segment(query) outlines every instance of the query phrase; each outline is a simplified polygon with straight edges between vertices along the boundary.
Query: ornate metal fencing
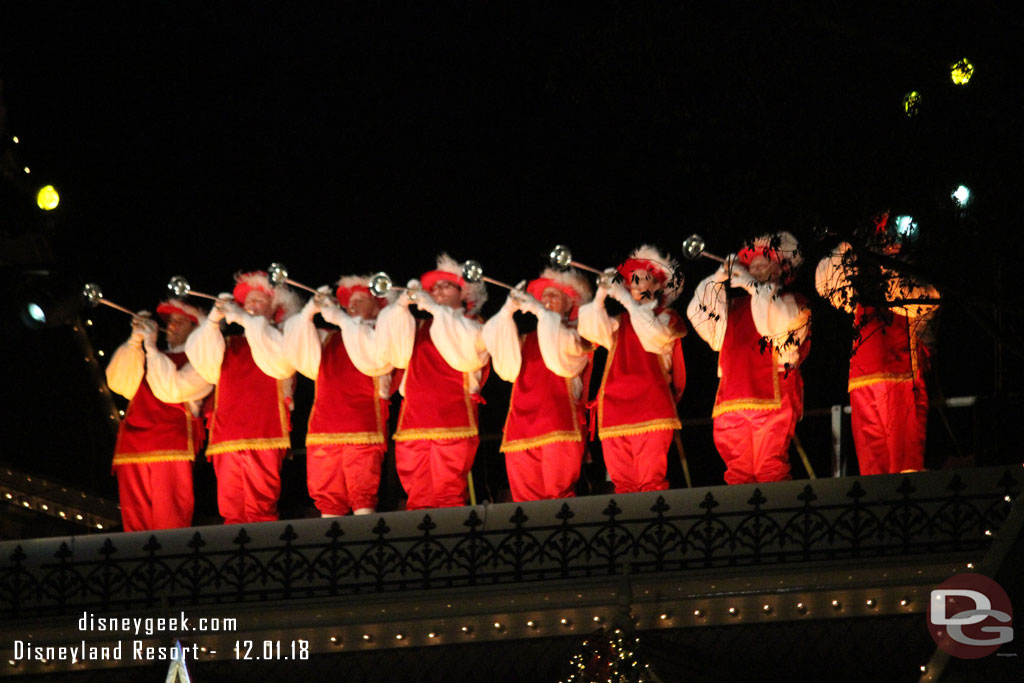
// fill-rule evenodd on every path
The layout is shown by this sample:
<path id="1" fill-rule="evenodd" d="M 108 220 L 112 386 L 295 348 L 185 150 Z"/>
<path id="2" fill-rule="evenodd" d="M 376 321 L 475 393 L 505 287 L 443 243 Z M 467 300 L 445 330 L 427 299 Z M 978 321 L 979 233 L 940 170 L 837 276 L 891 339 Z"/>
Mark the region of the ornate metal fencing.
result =
<path id="1" fill-rule="evenodd" d="M 628 573 L 685 572 L 717 567 L 796 565 L 810 562 L 948 553 L 983 553 L 1002 524 L 1020 487 L 1018 468 L 983 469 L 729 487 L 460 508 L 356 517 L 172 530 L 150 533 L 95 535 L 0 544 L 0 613 L 5 619 L 138 608 L 298 599 L 398 591 L 421 591 L 471 585 L 497 585 Z"/>

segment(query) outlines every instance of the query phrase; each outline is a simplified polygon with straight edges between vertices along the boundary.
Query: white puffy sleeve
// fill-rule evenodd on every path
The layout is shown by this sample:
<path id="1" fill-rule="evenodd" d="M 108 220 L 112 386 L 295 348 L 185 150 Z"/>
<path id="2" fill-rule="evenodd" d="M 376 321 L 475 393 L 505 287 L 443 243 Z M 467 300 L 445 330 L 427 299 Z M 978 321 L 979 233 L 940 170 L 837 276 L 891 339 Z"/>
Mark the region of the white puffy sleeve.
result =
<path id="1" fill-rule="evenodd" d="M 619 320 L 610 318 L 605 308 L 604 301 L 607 296 L 607 289 L 599 286 L 594 298 L 591 302 L 580 307 L 578 314 L 578 328 L 580 336 L 595 344 L 610 349 L 613 343 L 614 333 L 618 330 Z"/>
<path id="2" fill-rule="evenodd" d="M 728 310 L 728 303 L 726 291 L 728 276 L 723 265 L 714 273 L 698 283 L 693 297 L 687 307 L 687 316 L 698 335 L 707 342 L 713 351 L 720 351 L 727 326 Z"/>
<path id="3" fill-rule="evenodd" d="M 408 306 L 399 301 L 387 306 L 379 313 L 375 327 L 376 341 L 384 358 L 396 368 L 407 368 L 412 355 L 416 334 L 416 322 L 409 310 Z"/>
<path id="4" fill-rule="evenodd" d="M 851 245 L 846 242 L 842 242 L 827 256 L 818 263 L 815 272 L 815 287 L 819 295 L 828 301 L 833 306 L 851 313 L 854 311 L 854 292 L 851 282 L 851 278 L 857 271 L 850 261 Z"/>
<path id="5" fill-rule="evenodd" d="M 521 354 L 521 342 L 518 330 L 513 317 L 514 309 L 503 307 L 499 312 L 484 324 L 481 333 L 486 349 L 490 354 L 493 368 L 500 378 L 509 382 L 514 382 L 518 376 L 521 368 L 522 359 Z"/>
<path id="6" fill-rule="evenodd" d="M 190 334 L 185 343 L 185 352 L 189 362 L 204 380 L 213 385 L 218 383 L 226 346 L 225 341 L 218 322 L 214 322 L 207 318 Z"/>
<path id="7" fill-rule="evenodd" d="M 187 363 L 180 368 L 165 354 L 152 345 L 146 344 L 147 373 L 146 380 L 155 397 L 167 403 L 188 403 L 202 401 L 212 390 L 214 386 L 204 380 L 191 364 Z"/>
<path id="8" fill-rule="evenodd" d="M 654 313 L 655 301 L 647 305 L 640 304 L 630 298 L 625 300 L 623 304 L 630 315 L 630 322 L 644 350 L 648 352 L 662 355 L 671 353 L 673 345 L 678 338 L 682 336 L 681 331 L 674 326 L 672 316 L 667 312 L 662 312 L 659 316 Z"/>
<path id="9" fill-rule="evenodd" d="M 353 364 L 364 375 L 375 377 L 389 374 L 394 369 L 388 355 L 378 342 L 376 334 L 376 328 L 373 321 L 367 321 L 344 314 L 338 321 L 345 348 Z"/>
<path id="10" fill-rule="evenodd" d="M 137 391 L 145 372 L 145 354 L 142 347 L 142 340 L 133 338 L 119 346 L 113 355 L 105 371 L 107 383 L 110 390 L 131 400 Z"/>
<path id="11" fill-rule="evenodd" d="M 811 312 L 809 307 L 800 303 L 792 293 L 782 293 L 777 283 L 761 283 L 751 295 L 751 314 L 758 333 L 770 341 L 780 356 L 781 361 L 789 365 L 799 364 L 799 348 L 810 333 Z"/>
<path id="12" fill-rule="evenodd" d="M 315 381 L 318 375 L 321 358 L 323 338 L 327 335 L 322 331 L 316 329 L 311 316 L 300 313 L 285 320 L 282 346 L 283 352 L 288 363 L 304 376 Z"/>
<path id="13" fill-rule="evenodd" d="M 255 364 L 267 375 L 275 379 L 284 380 L 292 377 L 295 373 L 295 368 L 288 362 L 284 352 L 284 341 L 282 332 L 272 325 L 266 317 L 242 314 L 242 324 L 245 329 L 246 339 L 250 347 Z"/>
<path id="14" fill-rule="evenodd" d="M 564 323 L 560 315 L 551 311 L 544 310 L 539 313 L 537 330 L 539 346 L 544 363 L 549 370 L 559 376 L 567 378 L 575 378 L 583 372 L 587 364 L 590 347 L 582 338 L 577 330 Z"/>
<path id="15" fill-rule="evenodd" d="M 433 316 L 434 320 L 429 332 L 432 341 L 440 354 L 451 368 L 459 372 L 472 373 L 482 369 L 489 362 L 490 356 L 482 338 L 482 325 L 476 320 L 465 315 L 462 310 L 435 304 L 426 293 L 421 293 L 417 302 L 418 307 L 429 311 Z M 424 300 L 428 300 L 431 305 L 424 307 Z"/>

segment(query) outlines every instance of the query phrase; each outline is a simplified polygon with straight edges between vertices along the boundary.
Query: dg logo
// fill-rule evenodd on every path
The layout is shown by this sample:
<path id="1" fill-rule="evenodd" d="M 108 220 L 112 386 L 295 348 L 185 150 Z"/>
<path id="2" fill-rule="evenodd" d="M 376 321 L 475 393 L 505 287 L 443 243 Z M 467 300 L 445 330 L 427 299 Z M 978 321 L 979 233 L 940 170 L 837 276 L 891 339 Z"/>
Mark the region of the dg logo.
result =
<path id="1" fill-rule="evenodd" d="M 985 576 L 977 574 L 961 574 L 946 580 L 931 592 L 928 610 L 928 628 L 938 647 L 953 656 L 966 659 L 976 659 L 993 653 L 1002 645 L 1013 640 L 1012 608 L 1008 595 L 998 583 Z"/>

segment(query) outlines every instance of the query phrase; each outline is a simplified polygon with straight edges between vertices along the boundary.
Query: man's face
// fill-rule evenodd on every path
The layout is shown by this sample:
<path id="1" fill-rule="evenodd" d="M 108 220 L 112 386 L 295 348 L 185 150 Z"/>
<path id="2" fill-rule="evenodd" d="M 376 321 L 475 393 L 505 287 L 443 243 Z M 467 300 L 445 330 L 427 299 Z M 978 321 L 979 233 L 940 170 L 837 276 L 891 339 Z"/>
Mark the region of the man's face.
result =
<path id="1" fill-rule="evenodd" d="M 462 307 L 463 295 L 461 288 L 449 280 L 439 279 L 434 284 L 428 292 L 437 303 L 457 309 Z"/>
<path id="2" fill-rule="evenodd" d="M 561 290 L 555 287 L 548 287 L 543 290 L 540 300 L 545 309 L 556 313 L 563 316 L 567 314 L 572 308 L 572 300 Z"/>
<path id="3" fill-rule="evenodd" d="M 177 313 L 171 313 L 166 319 L 166 339 L 169 347 L 177 347 L 185 343 L 188 336 L 196 326 L 192 319 L 184 315 Z"/>
<path id="4" fill-rule="evenodd" d="M 244 310 L 251 315 L 256 316 L 271 317 L 272 309 L 272 297 L 261 290 L 255 289 L 249 291 L 245 299 L 243 306 Z"/>
<path id="5" fill-rule="evenodd" d="M 629 281 L 626 286 L 629 290 L 632 297 L 636 302 L 642 303 L 648 301 L 655 300 L 660 289 L 660 285 L 656 279 L 646 270 L 638 269 L 633 271 Z"/>
<path id="6" fill-rule="evenodd" d="M 352 292 L 345 310 L 351 317 L 359 317 L 365 320 L 372 320 L 376 318 L 380 309 L 375 298 L 362 291 Z"/>
<path id="7" fill-rule="evenodd" d="M 764 283 L 771 281 L 777 281 L 781 276 L 782 271 L 780 263 L 759 253 L 751 261 L 748 270 L 752 276 L 759 282 Z"/>

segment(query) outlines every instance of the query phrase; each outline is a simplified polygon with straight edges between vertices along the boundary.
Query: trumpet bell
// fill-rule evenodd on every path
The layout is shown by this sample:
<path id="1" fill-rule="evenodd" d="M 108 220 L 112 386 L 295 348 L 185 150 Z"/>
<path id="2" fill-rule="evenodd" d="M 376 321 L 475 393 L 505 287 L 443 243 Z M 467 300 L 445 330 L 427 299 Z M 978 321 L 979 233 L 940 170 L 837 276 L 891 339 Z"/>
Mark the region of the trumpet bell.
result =
<path id="1" fill-rule="evenodd" d="M 98 306 L 103 297 L 103 293 L 101 287 L 95 283 L 86 283 L 83 288 L 82 294 L 87 304 L 93 307 Z"/>
<path id="2" fill-rule="evenodd" d="M 383 298 L 387 296 L 393 285 L 391 278 L 385 272 L 379 272 L 370 277 L 369 288 L 370 292 L 374 297 Z"/>
<path id="3" fill-rule="evenodd" d="M 462 267 L 462 277 L 467 281 L 471 283 L 476 283 L 480 282 L 483 276 L 483 270 L 482 266 L 479 262 L 472 260 L 467 260 Z"/>
<path id="4" fill-rule="evenodd" d="M 564 245 L 556 245 L 549 254 L 549 260 L 552 266 L 563 268 L 568 268 L 571 264 L 573 259 L 571 249 Z"/>
<path id="5" fill-rule="evenodd" d="M 698 234 L 692 234 L 683 241 L 682 246 L 682 252 L 684 257 L 688 260 L 694 260 L 700 257 L 704 251 L 706 244 L 704 239 Z"/>
<path id="6" fill-rule="evenodd" d="M 278 262 L 270 263 L 268 270 L 268 279 L 273 287 L 277 287 L 282 285 L 288 277 L 288 270 L 284 265 Z"/>
<path id="7" fill-rule="evenodd" d="M 186 278 L 182 276 L 174 276 L 169 281 L 167 287 L 174 297 L 180 299 L 187 297 L 191 290 L 190 284 Z"/>

